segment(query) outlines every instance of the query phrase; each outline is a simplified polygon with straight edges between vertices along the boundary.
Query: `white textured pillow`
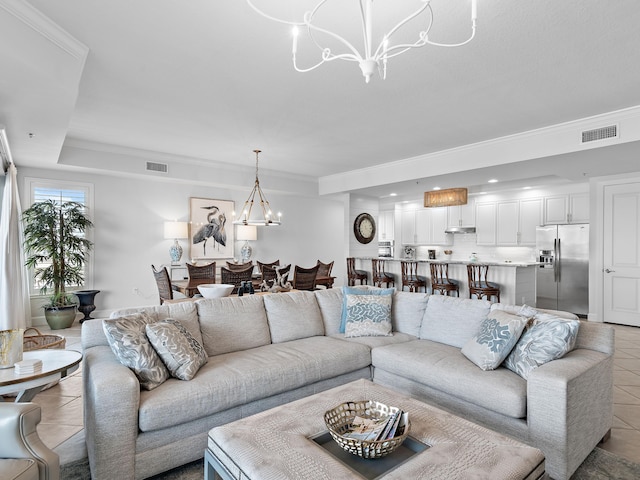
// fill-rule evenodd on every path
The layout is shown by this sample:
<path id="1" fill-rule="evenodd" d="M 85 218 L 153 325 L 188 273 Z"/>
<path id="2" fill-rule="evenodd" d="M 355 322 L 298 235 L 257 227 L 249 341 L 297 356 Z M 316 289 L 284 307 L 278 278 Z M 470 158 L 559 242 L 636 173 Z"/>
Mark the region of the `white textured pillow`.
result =
<path id="1" fill-rule="evenodd" d="M 191 380 L 202 366 L 207 363 L 208 357 L 202 346 L 179 321 L 167 319 L 160 322 L 146 325 L 146 334 L 150 342 L 166 366 L 173 377 L 183 380 Z"/>
<path id="2" fill-rule="evenodd" d="M 482 322 L 479 333 L 474 337 L 466 342 L 462 349 L 462 353 L 470 360 L 483 370 L 493 370 L 499 366 L 509 354 L 520 337 L 526 325 L 528 320 L 521 316 L 513 315 L 504 311 L 497 310 L 489 313 L 488 317 Z"/>
<path id="3" fill-rule="evenodd" d="M 430 295 L 425 294 L 396 291 L 393 296 L 392 309 L 392 323 L 394 331 L 405 333 L 418 337 L 420 333 L 421 325 Z"/>
<path id="4" fill-rule="evenodd" d="M 527 327 L 517 343 L 505 361 L 504 366 L 526 379 L 535 368 L 551 361 L 562 357 L 574 348 L 580 324 L 579 320 L 569 320 L 560 318 L 553 315 L 538 313 L 531 325 Z"/>
<path id="5" fill-rule="evenodd" d="M 145 313 L 138 313 L 117 318 L 103 320 L 103 329 L 110 347 L 120 362 L 131 369 L 139 380 L 141 387 L 150 391 L 160 385 L 170 377 L 169 372 L 148 340 L 145 331 L 146 326 L 154 321 Z"/>
<path id="6" fill-rule="evenodd" d="M 345 338 L 361 337 L 366 336 L 392 336 L 391 316 L 392 298 L 392 292 L 389 293 L 381 295 L 370 295 L 346 294 L 346 309 Z"/>
<path id="7" fill-rule="evenodd" d="M 461 348 L 469 339 L 474 337 L 479 331 L 482 321 L 486 319 L 490 309 L 491 303 L 485 300 L 465 299 L 440 295 L 430 295 L 420 331 L 420 338 L 434 341 Z"/>

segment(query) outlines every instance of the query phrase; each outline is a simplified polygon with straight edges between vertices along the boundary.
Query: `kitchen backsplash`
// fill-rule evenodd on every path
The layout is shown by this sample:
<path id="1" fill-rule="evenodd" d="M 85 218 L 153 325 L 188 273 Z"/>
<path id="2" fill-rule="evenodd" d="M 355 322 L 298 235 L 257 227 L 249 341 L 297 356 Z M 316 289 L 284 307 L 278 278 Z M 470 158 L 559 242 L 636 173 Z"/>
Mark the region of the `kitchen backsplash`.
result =
<path id="1" fill-rule="evenodd" d="M 513 262 L 536 261 L 535 246 L 509 247 L 481 246 L 476 245 L 476 234 L 458 234 L 454 236 L 453 245 L 447 246 L 414 246 L 416 259 L 421 260 L 429 259 L 428 250 L 436 250 L 436 260 L 456 260 L 464 261 L 468 260 L 471 254 L 475 253 L 479 261 L 503 261 L 508 260 Z M 404 257 L 404 247 L 399 246 L 400 250 L 396 255 L 400 258 Z M 448 256 L 444 254 L 444 250 L 451 250 L 452 254 Z"/>

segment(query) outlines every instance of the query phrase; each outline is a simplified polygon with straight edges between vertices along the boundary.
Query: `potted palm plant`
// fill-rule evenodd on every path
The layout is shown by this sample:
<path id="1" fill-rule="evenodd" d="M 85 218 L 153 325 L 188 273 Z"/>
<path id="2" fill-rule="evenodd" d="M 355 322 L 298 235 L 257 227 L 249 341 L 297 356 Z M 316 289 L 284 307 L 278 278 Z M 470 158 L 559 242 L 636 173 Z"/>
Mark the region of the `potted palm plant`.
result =
<path id="1" fill-rule="evenodd" d="M 34 279 L 42 285 L 40 292 L 45 296 L 51 288 L 52 292 L 48 303 L 44 305 L 45 317 L 51 329 L 69 328 L 76 318 L 77 297 L 71 293 L 66 291 L 66 287 L 82 285 L 84 281 L 84 266 L 87 260 L 87 256 L 94 244 L 85 237 L 86 230 L 93 226 L 86 214 L 83 204 L 70 201 L 49 200 L 35 203 L 28 209 L 23 212 L 26 260 L 26 266 L 34 269 Z"/>

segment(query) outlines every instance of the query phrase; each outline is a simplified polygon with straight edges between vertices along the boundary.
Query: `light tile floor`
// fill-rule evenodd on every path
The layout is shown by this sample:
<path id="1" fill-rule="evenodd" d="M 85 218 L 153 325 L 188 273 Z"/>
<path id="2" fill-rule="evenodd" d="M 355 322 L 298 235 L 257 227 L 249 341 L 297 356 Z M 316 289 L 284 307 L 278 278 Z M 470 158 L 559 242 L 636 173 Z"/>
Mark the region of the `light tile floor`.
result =
<path id="1" fill-rule="evenodd" d="M 611 438 L 600 447 L 640 464 L 640 328 L 614 325 L 616 332 L 616 347 L 614 363 L 614 420 Z M 38 394 L 34 400 L 42 406 L 42 420 L 38 428 L 38 432 L 44 443 L 58 453 L 63 464 L 87 456 L 84 441 L 81 366 L 76 372 L 64 379 L 57 385 Z M 81 326 L 77 325 L 69 329 L 52 332 L 64 335 L 66 339 L 66 348 L 80 351 L 80 332 Z M 43 334 L 51 332 L 45 327 L 38 327 Z"/>

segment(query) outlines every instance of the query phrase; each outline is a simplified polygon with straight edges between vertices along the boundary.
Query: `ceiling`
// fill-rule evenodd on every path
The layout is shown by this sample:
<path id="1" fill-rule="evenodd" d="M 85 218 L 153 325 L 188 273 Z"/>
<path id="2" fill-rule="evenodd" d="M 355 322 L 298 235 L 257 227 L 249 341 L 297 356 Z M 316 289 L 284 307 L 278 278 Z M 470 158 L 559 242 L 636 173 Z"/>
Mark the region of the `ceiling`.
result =
<path id="1" fill-rule="evenodd" d="M 85 55 L 55 59 L 60 52 L 30 30 L 13 26 L 11 32 L 35 38 L 29 42 L 3 42 L 0 53 L 4 74 L 0 81 L 0 122 L 6 125 L 17 165 L 56 166 L 63 144 L 168 156 L 180 162 L 206 162 L 252 168 L 255 161 L 252 149 L 262 148 L 260 169 L 315 179 L 338 176 L 429 155 L 640 105 L 640 11 L 635 0 L 617 0 L 608 4 L 596 0 L 479 1 L 477 38 L 464 47 L 450 49 L 427 46 L 390 60 L 386 80 L 375 77 L 366 85 L 356 63 L 335 61 L 306 74 L 292 69 L 289 27 L 261 18 L 242 0 L 108 0 L 30 0 L 31 6 L 88 49 Z M 602 149 L 575 154 L 565 151 L 545 155 L 546 160 L 515 158 L 493 165 L 487 161 L 474 168 L 440 168 L 433 178 L 421 171 L 416 179 L 411 169 L 388 182 L 373 177 L 350 191 L 384 197 L 391 189 L 418 190 L 434 186 L 478 186 L 494 175 L 512 185 L 536 182 L 577 181 L 589 176 L 637 171 L 637 143 L 610 146 L 621 153 L 616 161 L 603 162 Z M 470 29 L 470 0 L 431 0 L 435 15 L 432 40 L 455 41 L 466 38 Z M 420 1 L 373 2 L 384 22 L 412 9 Z M 287 15 L 304 1 L 253 0 L 266 11 Z M 11 10 L 26 11 L 23 0 L 0 0 L 0 28 L 7 26 Z M 327 25 L 348 26 L 353 7 L 346 11 L 327 10 Z M 310 65 L 317 60 L 305 43 L 299 43 L 299 64 Z"/>

